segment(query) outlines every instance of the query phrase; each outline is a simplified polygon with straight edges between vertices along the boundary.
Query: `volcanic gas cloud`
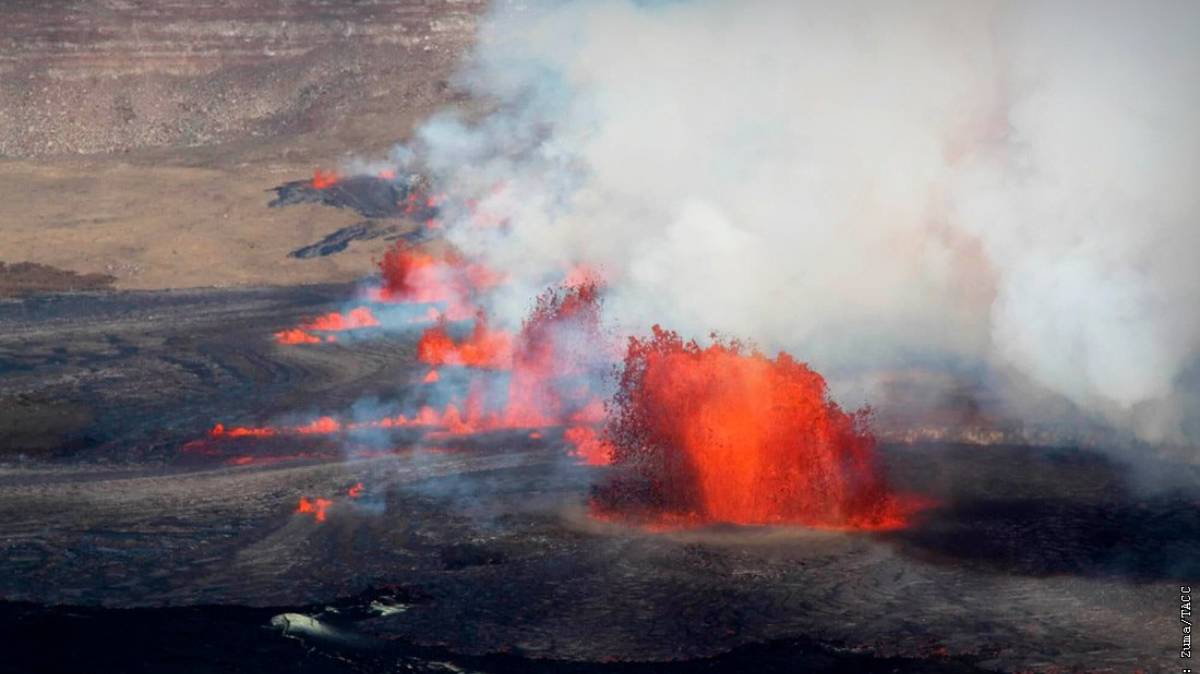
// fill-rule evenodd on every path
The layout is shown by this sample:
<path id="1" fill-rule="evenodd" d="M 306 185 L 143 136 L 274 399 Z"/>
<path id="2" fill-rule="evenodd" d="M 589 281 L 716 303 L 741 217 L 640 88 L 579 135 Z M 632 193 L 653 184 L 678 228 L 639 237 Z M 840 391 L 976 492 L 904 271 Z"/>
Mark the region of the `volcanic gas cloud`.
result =
<path id="1" fill-rule="evenodd" d="M 735 341 L 716 341 L 705 347 L 655 325 L 649 338 L 629 338 L 622 369 L 619 342 L 602 327 L 603 276 L 589 263 L 561 268 L 558 282 L 539 295 L 518 333 L 493 326 L 487 308 L 508 279 L 474 257 L 455 251 L 436 255 L 397 244 L 379 261 L 380 284 L 359 299 L 377 305 L 408 304 L 418 307 L 418 317 L 408 323 L 428 323 L 417 343 L 417 358 L 425 367 L 419 385 L 448 401 L 440 411 L 428 405 L 372 420 L 340 420 L 326 416 L 297 426 L 229 427 L 218 423 L 209 434 L 210 441 L 351 433 L 364 429 L 410 429 L 430 439 L 520 429 L 537 439 L 550 429 L 560 429 L 569 453 L 583 464 L 614 467 L 593 492 L 592 511 L 596 516 L 660 528 L 722 522 L 753 525 L 786 524 L 852 529 L 885 529 L 903 526 L 916 502 L 891 493 L 877 464 L 867 410 L 846 412 L 830 399 L 823 377 L 784 352 L 772 359 Z M 383 326 L 369 305 L 317 317 L 275 336 L 283 344 L 316 344 L 335 340 L 331 333 Z M 456 224 L 459 236 L 473 230 L 484 236 L 507 236 L 474 204 Z M 323 522 L 329 501 L 302 499 L 298 511 Z M 455 368 L 467 374 L 449 382 L 440 377 L 438 368 Z M 313 185 L 335 183 L 337 175 L 314 175 Z M 508 378 L 499 397 L 496 378 Z"/>
<path id="2" fill-rule="evenodd" d="M 435 367 L 456 368 L 467 374 L 467 386 L 444 382 L 436 369 L 427 371 L 420 379 L 423 386 L 440 389 L 440 398 L 449 400 L 441 410 L 427 405 L 374 419 L 341 420 L 325 415 L 305 424 L 282 426 L 229 426 L 217 423 L 201 443 L 294 436 L 343 434 L 369 430 L 407 429 L 421 431 L 427 439 L 525 428 L 540 438 L 539 428 L 564 427 L 567 441 L 579 447 L 578 455 L 590 464 L 607 461 L 596 448 L 596 426 L 603 420 L 602 373 L 610 366 L 600 332 L 600 289 L 594 281 L 587 281 L 576 271 L 567 274 L 572 284 L 545 290 L 538 298 L 532 312 L 517 334 L 489 327 L 487 313 L 474 305 L 481 292 L 495 286 L 495 277 L 456 255 L 439 258 L 397 247 L 380 262 L 384 287 L 374 293 L 375 301 L 426 306 L 421 321 L 433 321 L 418 340 L 418 361 Z M 322 341 L 306 331 L 350 330 L 381 325 L 368 308 L 361 306 L 345 315 L 334 313 L 302 324 L 299 328 L 275 336 L 286 343 L 318 343 Z M 461 322 L 450 317 L 468 309 L 475 313 L 470 331 L 459 340 L 451 332 L 461 332 Z M 284 340 L 295 331 L 306 339 Z"/>

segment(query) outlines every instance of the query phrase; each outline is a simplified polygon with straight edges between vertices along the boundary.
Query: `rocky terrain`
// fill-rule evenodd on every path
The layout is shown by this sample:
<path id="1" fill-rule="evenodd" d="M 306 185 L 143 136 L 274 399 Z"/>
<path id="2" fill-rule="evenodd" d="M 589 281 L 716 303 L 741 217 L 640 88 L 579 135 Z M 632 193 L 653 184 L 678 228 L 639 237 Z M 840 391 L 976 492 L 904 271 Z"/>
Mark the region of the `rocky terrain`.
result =
<path id="1" fill-rule="evenodd" d="M 414 125 L 443 106 L 472 106 L 453 86 L 454 72 L 472 42 L 475 23 L 487 4 L 481 0 L 370 1 L 84 2 L 0 2 L 0 223 L 0 261 L 8 265 L 4 285 L 15 290 L 72 286 L 46 278 L 106 278 L 116 290 L 346 282 L 364 275 L 389 242 L 358 241 L 336 256 L 302 259 L 287 255 L 359 221 L 355 215 L 315 205 L 280 211 L 267 208 L 270 187 L 337 167 L 349 157 L 382 157 L 393 144 L 408 137 Z"/>
<path id="2" fill-rule="evenodd" d="M 389 108 L 398 115 L 435 104 L 445 96 L 446 78 L 472 34 L 481 0 L 275 1 L 237 0 L 233 2 L 111 0 L 87 2 L 17 0 L 0 5 L 0 137 L 0 156 L 16 157 L 123 152 L 150 147 L 195 147 L 239 139 L 311 132 L 338 132 L 345 118 Z"/>
<path id="3" fill-rule="evenodd" d="M 528 662 L 493 662 L 500 655 L 543 661 L 544 671 L 669 671 L 673 660 L 685 671 L 788 671 L 786 661 L 822 655 L 806 671 L 1157 672 L 1174 644 L 1172 589 L 1196 577 L 1200 534 L 1195 497 L 1186 491 L 1142 494 L 1127 467 L 1087 450 L 937 444 L 883 447 L 886 469 L 898 489 L 928 498 L 931 504 L 908 529 L 878 533 L 730 526 L 671 532 L 644 531 L 588 515 L 589 488 L 611 468 L 578 465 L 563 453 L 558 429 L 533 436 L 516 430 L 426 441 L 410 432 L 218 438 L 207 432 L 215 422 L 256 425 L 280 419 L 346 414 L 367 397 L 386 407 L 419 394 L 397 383 L 418 381 L 423 369 L 412 362 L 417 331 L 364 334 L 317 346 L 282 346 L 270 332 L 337 305 L 348 287 L 316 287 L 44 296 L 0 303 L 0 448 L 0 628 L 35 638 L 70 632 L 75 646 L 96 648 L 100 657 L 207 663 L 207 668 L 152 671 L 217 671 L 207 645 L 235 640 L 246 671 L 260 671 L 279 644 L 269 626 L 285 615 L 317 653 L 356 664 L 335 671 L 397 671 L 393 659 L 419 653 L 475 671 L 539 671 Z M 101 633 L 126 644 L 115 624 L 157 637 L 116 650 L 83 635 Z M 46 649 L 23 648 L 15 659 L 52 672 Z M 296 507 L 305 496 L 330 499 L 326 520 Z M 754 665 L 781 643 L 790 643 L 774 670 Z M 107 671 L 144 671 L 123 661 Z M 341 655 L 337 643 L 365 644 Z M 58 669 L 88 670 L 77 663 L 58 663 Z"/>

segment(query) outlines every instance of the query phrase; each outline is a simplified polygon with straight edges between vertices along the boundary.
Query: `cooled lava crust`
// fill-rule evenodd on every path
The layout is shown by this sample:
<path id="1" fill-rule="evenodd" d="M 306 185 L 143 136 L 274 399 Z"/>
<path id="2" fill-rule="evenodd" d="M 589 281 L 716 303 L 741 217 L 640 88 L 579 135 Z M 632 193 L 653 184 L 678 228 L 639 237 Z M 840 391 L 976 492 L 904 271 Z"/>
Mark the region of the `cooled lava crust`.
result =
<path id="1" fill-rule="evenodd" d="M 962 671 L 1155 670 L 1175 645 L 1171 587 L 1200 577 L 1200 523 L 1195 496 L 1169 491 L 1142 496 L 1123 465 L 1086 450 L 1002 446 L 886 445 L 880 449 L 891 484 L 937 503 L 900 531 L 863 533 L 723 526 L 661 534 L 592 519 L 587 512 L 591 489 L 612 469 L 578 466 L 563 452 L 560 433 L 497 432 L 422 450 L 402 433 L 384 438 L 371 455 L 351 458 L 344 437 L 246 438 L 207 452 L 184 450 L 218 420 L 257 422 L 290 414 L 343 413 L 365 397 L 394 401 L 418 375 L 412 355 L 418 331 L 306 348 L 281 348 L 269 335 L 305 316 L 338 308 L 346 286 L 291 289 L 47 296 L 0 303 L 0 597 L 0 628 L 16 636 L 7 667 L 74 669 L 94 656 L 114 670 L 137 669 L 120 654 L 141 648 L 142 662 L 215 667 L 293 664 L 296 671 L 371 671 L 401 667 L 433 672 L 440 661 L 479 671 L 666 671 L 796 671 Z M 334 498 L 323 523 L 295 510 L 300 496 L 339 495 L 361 481 L 361 498 Z M 79 648 L 46 649 L 36 643 L 58 637 Z"/>

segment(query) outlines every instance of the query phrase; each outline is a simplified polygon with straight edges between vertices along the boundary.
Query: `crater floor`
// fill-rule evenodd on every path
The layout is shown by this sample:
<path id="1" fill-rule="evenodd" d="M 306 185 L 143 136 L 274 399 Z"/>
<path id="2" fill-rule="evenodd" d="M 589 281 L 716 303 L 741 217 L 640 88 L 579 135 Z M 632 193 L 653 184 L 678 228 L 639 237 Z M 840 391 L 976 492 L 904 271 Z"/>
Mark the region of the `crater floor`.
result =
<path id="1" fill-rule="evenodd" d="M 814 671 L 1041 671 L 1166 671 L 1176 654 L 1177 588 L 1199 576 L 1200 526 L 1195 495 L 1177 491 L 1141 492 L 1124 466 L 1084 450 L 901 444 L 881 448 L 895 487 L 922 494 L 936 503 L 905 531 L 870 534 L 734 526 L 658 534 L 591 519 L 587 511 L 589 490 L 609 469 L 577 466 L 563 453 L 559 434 L 499 433 L 431 443 L 410 434 L 203 441 L 214 422 L 256 424 L 288 416 L 345 412 L 367 396 L 382 403 L 401 398 L 420 374 L 411 367 L 415 334 L 375 334 L 312 348 L 278 346 L 269 335 L 301 318 L 338 307 L 346 286 L 306 288 L 46 296 L 0 303 L 0 379 L 6 428 L 0 490 L 0 622 L 92 631 L 90 620 L 262 627 L 262 639 L 297 639 L 329 657 L 320 666 L 376 667 L 380 658 L 446 658 L 490 672 L 531 662 L 593 664 L 683 661 L 737 669 L 779 652 L 812 659 Z M 271 619 L 286 612 L 307 616 L 341 636 L 271 627 Z M 300 497 L 331 499 L 325 522 L 296 511 Z M 253 641 L 256 657 L 279 643 Z"/>

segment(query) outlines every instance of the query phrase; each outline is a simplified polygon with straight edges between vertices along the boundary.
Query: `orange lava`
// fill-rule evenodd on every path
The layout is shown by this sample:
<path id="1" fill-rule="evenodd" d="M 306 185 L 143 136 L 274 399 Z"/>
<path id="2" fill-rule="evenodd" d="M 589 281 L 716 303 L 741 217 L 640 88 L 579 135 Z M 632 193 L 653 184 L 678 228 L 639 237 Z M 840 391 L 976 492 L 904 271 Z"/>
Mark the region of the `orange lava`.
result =
<path id="1" fill-rule="evenodd" d="M 427 303 L 444 305 L 444 316 L 453 321 L 469 319 L 475 314 L 474 300 L 475 294 L 495 286 L 500 280 L 500 276 L 481 265 L 468 263 L 460 257 L 452 255 L 440 258 L 398 244 L 387 251 L 379 266 L 384 284 L 371 299 L 382 302 Z"/>
<path id="2" fill-rule="evenodd" d="M 562 285 L 569 288 L 582 286 L 591 284 L 598 285 L 603 285 L 603 275 L 595 268 L 586 264 L 578 264 L 568 269 L 563 281 Z"/>
<path id="3" fill-rule="evenodd" d="M 605 341 L 600 331 L 600 288 L 592 282 L 572 287 L 548 289 L 538 299 L 515 342 L 505 419 L 509 427 L 540 427 L 561 425 L 581 410 L 599 402 L 599 397 L 591 387 L 600 374 L 596 357 L 602 350 L 597 347 Z"/>
<path id="4" fill-rule="evenodd" d="M 331 343 L 338 341 L 334 335 L 326 335 L 323 339 L 319 336 L 312 334 L 313 331 L 328 332 L 338 332 L 379 326 L 381 324 L 368 307 L 358 307 L 344 314 L 337 312 L 332 312 L 315 318 L 301 324 L 296 328 L 285 330 L 274 334 L 275 339 L 278 343 L 291 345 L 298 344 L 315 344 L 324 342 Z"/>
<path id="5" fill-rule="evenodd" d="M 328 434 L 335 433 L 342 430 L 342 424 L 333 418 L 327 416 L 323 416 L 308 424 L 294 428 L 295 433 L 304 434 Z"/>
<path id="6" fill-rule="evenodd" d="M 455 343 L 448 333 L 447 325 L 444 321 L 424 332 L 418 344 L 418 356 L 421 361 L 432 366 L 454 365 L 487 369 L 506 369 L 511 366 L 513 345 L 512 335 L 508 332 L 489 329 L 484 315 L 480 312 L 476 317 L 474 327 L 470 335 L 462 343 Z"/>
<path id="7" fill-rule="evenodd" d="M 364 486 L 362 482 L 358 482 L 347 490 L 347 494 L 350 498 L 355 499 L 361 497 L 364 492 Z"/>
<path id="8" fill-rule="evenodd" d="M 388 429 L 411 428 L 424 430 L 432 438 L 508 429 L 570 426 L 567 439 L 576 446 L 575 454 L 589 464 L 604 464 L 609 453 L 595 431 L 606 416 L 600 394 L 593 388 L 610 366 L 598 345 L 605 342 L 600 330 L 600 289 L 592 282 L 573 287 L 551 289 L 542 294 L 517 337 L 490 330 L 481 314 L 469 338 L 459 345 L 449 338 L 442 324 L 425 333 L 418 350 L 422 360 L 434 365 L 455 364 L 495 368 L 511 366 L 507 396 L 503 405 L 485 409 L 484 380 L 477 378 L 470 383 L 465 398 L 450 403 L 440 410 L 424 405 L 412 417 L 401 414 L 369 421 L 342 422 L 327 416 L 299 426 L 226 428 L 218 423 L 209 434 L 213 437 L 331 434 L 362 429 Z M 435 384 L 440 378 L 436 369 L 428 371 L 423 381 Z"/>
<path id="9" fill-rule="evenodd" d="M 387 251 L 379 265 L 383 277 L 385 294 L 402 300 L 413 301 L 436 301 L 445 299 L 441 293 L 432 292 L 425 282 L 427 277 L 439 266 L 438 260 L 431 255 L 410 249 L 395 246 Z"/>
<path id="10" fill-rule="evenodd" d="M 268 437 L 276 434 L 277 430 L 273 428 L 267 427 L 258 428 L 254 427 L 238 427 L 226 428 L 222 423 L 218 423 L 210 430 L 209 435 L 213 437 Z"/>
<path id="11" fill-rule="evenodd" d="M 298 328 L 294 328 L 274 333 L 275 340 L 281 344 L 293 345 L 298 344 L 310 344 L 321 343 L 322 339 L 303 330 Z"/>
<path id="12" fill-rule="evenodd" d="M 596 466 L 609 465 L 612 461 L 613 448 L 605 441 L 601 437 L 594 427 L 586 426 L 572 426 L 565 431 L 564 437 L 573 447 L 572 455 L 578 458 L 583 464 Z"/>
<path id="13" fill-rule="evenodd" d="M 445 315 L 452 320 L 461 320 L 470 317 L 473 312 L 470 286 L 462 271 L 452 264 L 428 254 L 396 246 L 387 251 L 379 265 L 382 274 L 383 284 L 374 300 L 388 302 L 425 303 L 437 303 L 445 306 Z"/>
<path id="14" fill-rule="evenodd" d="M 380 322 L 367 307 L 358 307 L 344 314 L 334 312 L 320 316 L 300 326 L 304 330 L 326 331 L 333 332 L 344 331 L 379 326 Z"/>
<path id="15" fill-rule="evenodd" d="M 427 405 L 420 408 L 411 416 L 401 414 L 372 420 L 355 422 L 342 422 L 327 416 L 320 417 L 306 424 L 293 426 L 236 427 L 227 429 L 223 424 L 217 424 L 208 433 L 213 438 L 268 437 L 284 435 L 327 435 L 355 430 L 412 428 L 441 431 L 454 435 L 458 435 L 504 428 L 503 420 L 498 413 L 485 414 L 479 400 L 478 389 L 474 387 L 462 405 L 450 403 L 441 411 Z"/>
<path id="16" fill-rule="evenodd" d="M 615 413 L 605 432 L 614 465 L 630 470 L 600 490 L 593 505 L 599 512 L 670 524 L 725 522 L 741 524 L 794 524 L 826 528 L 880 530 L 903 527 L 916 502 L 891 493 L 877 465 L 874 439 L 868 428 L 869 410 L 847 413 L 829 399 L 824 378 L 783 352 L 773 360 L 736 342 L 719 342 L 703 348 L 655 325 L 651 338 L 630 340 L 614 406 Z"/>
<path id="17" fill-rule="evenodd" d="M 336 172 L 330 171 L 323 171 L 318 169 L 314 171 L 311 183 L 312 187 L 316 189 L 325 189 L 339 182 L 340 177 Z"/>
<path id="18" fill-rule="evenodd" d="M 312 514 L 316 522 L 324 522 L 326 519 L 326 511 L 332 504 L 332 500 L 320 498 L 310 499 L 302 497 L 299 501 L 296 512 L 300 514 Z"/>
<path id="19" fill-rule="evenodd" d="M 422 378 L 422 382 L 426 384 L 431 384 L 436 383 L 440 380 L 440 376 L 437 370 L 431 370 Z"/>

